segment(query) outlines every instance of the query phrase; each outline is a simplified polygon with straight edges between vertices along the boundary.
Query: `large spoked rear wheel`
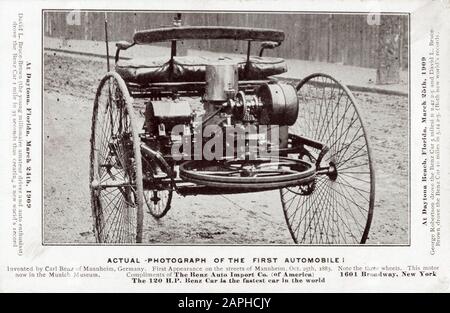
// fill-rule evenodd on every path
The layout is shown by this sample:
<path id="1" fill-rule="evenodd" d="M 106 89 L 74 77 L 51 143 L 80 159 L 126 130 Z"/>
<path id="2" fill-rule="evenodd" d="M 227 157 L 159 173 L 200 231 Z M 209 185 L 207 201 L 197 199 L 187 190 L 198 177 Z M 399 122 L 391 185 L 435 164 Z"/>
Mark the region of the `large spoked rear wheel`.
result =
<path id="1" fill-rule="evenodd" d="M 92 124 L 90 164 L 90 182 L 91 202 L 94 220 L 94 232 L 98 243 L 142 243 L 143 211 L 143 191 L 140 140 L 134 117 L 133 101 L 122 78 L 115 73 L 111 72 L 105 75 L 98 88 L 94 104 Z"/>
<path id="2" fill-rule="evenodd" d="M 329 169 L 327 174 L 318 174 L 312 192 L 305 193 L 300 187 L 281 188 L 281 197 L 284 214 L 293 240 L 299 244 L 354 244 L 365 243 L 368 237 L 373 213 L 375 186 L 374 173 L 368 139 L 356 101 L 349 89 L 327 74 L 313 74 L 302 80 L 297 87 L 300 108 L 296 123 L 288 129 L 290 134 L 307 137 L 322 142 L 328 146 L 330 150 L 326 153 L 320 164 L 315 164 L 317 169 Z M 297 156 L 301 159 L 316 163 L 320 151 L 307 146 L 305 151 Z"/>

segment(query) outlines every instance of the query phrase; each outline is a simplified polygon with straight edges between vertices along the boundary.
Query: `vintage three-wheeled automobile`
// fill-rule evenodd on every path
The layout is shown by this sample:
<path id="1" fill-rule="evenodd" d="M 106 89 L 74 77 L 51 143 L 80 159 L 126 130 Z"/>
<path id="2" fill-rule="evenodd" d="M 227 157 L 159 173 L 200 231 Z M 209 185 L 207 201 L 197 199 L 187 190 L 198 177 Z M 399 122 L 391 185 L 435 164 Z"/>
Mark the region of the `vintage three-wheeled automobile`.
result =
<path id="1" fill-rule="evenodd" d="M 196 26 L 177 26 L 135 32 L 132 42 L 118 42 L 115 58 L 115 68 L 104 75 L 98 87 L 93 110 L 90 161 L 90 190 L 96 240 L 100 243 L 128 244 L 145 242 L 144 217 L 162 218 L 170 209 L 174 191 L 183 196 L 203 194 L 210 195 L 279 190 L 284 216 L 293 241 L 298 244 L 363 244 L 367 240 L 373 213 L 374 199 L 374 174 L 367 135 L 355 98 L 346 86 L 327 74 L 316 73 L 296 81 L 276 76 L 287 72 L 286 62 L 283 58 L 265 56 L 268 50 L 278 48 L 286 38 L 281 30 L 238 27 Z M 222 54 L 177 55 L 177 43 L 190 40 L 225 40 L 246 42 L 246 52 L 240 55 Z M 148 45 L 168 41 L 171 54 L 162 58 L 149 55 L 144 58 L 124 59 L 120 54 L 136 45 Z"/>

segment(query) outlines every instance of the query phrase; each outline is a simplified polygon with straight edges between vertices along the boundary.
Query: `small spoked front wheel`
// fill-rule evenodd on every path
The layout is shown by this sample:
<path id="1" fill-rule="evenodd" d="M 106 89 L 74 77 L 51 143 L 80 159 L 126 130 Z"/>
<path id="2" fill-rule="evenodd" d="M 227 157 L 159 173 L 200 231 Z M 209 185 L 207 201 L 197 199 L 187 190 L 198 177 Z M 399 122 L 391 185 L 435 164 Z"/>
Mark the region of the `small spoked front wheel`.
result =
<path id="1" fill-rule="evenodd" d="M 94 222 L 94 231 L 97 242 L 102 243 L 140 243 L 142 239 L 143 216 L 142 207 L 143 192 L 140 141 L 134 117 L 133 103 L 123 79 L 115 73 L 107 73 L 102 80 L 98 88 L 94 104 L 92 123 L 90 161 L 90 187 L 92 211 Z"/>
<path id="2" fill-rule="evenodd" d="M 294 241 L 299 244 L 354 244 L 365 243 L 367 239 L 373 214 L 375 187 L 374 172 L 367 134 L 355 99 L 349 89 L 327 74 L 313 74 L 302 80 L 297 87 L 297 92 L 299 99 L 299 113 L 296 123 L 289 128 L 289 133 L 296 136 L 303 136 L 324 143 L 329 149 L 323 158 L 319 158 L 319 150 L 305 146 L 304 151 L 295 157 L 314 163 L 317 169 L 316 181 L 313 187 L 307 193 L 299 187 L 281 188 L 281 197 L 284 214 L 289 230 Z"/>
<path id="3" fill-rule="evenodd" d="M 157 160 L 150 157 L 144 157 L 142 160 L 143 165 L 144 185 L 144 199 L 148 211 L 155 219 L 159 219 L 165 216 L 170 209 L 173 193 L 174 186 L 172 185 L 163 184 L 162 180 L 168 178 L 167 173 L 163 172 L 162 168 Z"/>

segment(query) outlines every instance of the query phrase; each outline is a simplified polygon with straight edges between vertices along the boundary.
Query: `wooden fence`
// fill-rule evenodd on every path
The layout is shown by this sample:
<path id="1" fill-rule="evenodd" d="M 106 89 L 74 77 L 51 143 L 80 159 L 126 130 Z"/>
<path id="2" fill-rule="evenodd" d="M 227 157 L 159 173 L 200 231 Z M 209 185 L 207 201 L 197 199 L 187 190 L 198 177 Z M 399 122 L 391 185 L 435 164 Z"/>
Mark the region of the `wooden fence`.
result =
<path id="1" fill-rule="evenodd" d="M 238 26 L 272 28 L 284 30 L 286 34 L 286 41 L 270 55 L 296 59 L 330 62 L 365 67 L 376 68 L 378 63 L 377 57 L 379 41 L 379 33 L 380 27 L 375 23 L 370 22 L 370 16 L 366 14 L 317 14 L 295 13 L 225 13 L 182 13 L 182 25 L 207 25 Z M 75 13 L 50 11 L 44 13 L 44 30 L 45 36 L 69 39 L 104 40 L 104 12 L 79 12 Z M 131 40 L 133 33 L 138 30 L 172 25 L 175 12 L 108 12 L 109 37 L 111 41 L 120 40 Z M 211 40 L 200 42 L 184 42 L 187 48 L 206 49 L 214 51 L 233 52 L 240 52 L 245 51 L 246 43 L 232 44 L 228 41 Z M 406 15 L 399 15 L 401 25 L 399 47 L 401 63 L 403 68 L 408 67 L 408 19 Z"/>

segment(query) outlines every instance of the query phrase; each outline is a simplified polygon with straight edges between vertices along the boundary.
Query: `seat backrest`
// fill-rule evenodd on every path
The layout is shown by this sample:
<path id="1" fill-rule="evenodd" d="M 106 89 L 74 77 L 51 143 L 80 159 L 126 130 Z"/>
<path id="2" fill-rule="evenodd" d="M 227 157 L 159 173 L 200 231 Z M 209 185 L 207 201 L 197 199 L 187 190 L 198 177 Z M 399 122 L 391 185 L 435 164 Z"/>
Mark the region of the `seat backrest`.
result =
<path id="1" fill-rule="evenodd" d="M 269 41 L 281 43 L 285 38 L 284 31 L 273 29 L 239 27 L 208 26 L 182 26 L 178 27 L 171 27 L 137 31 L 134 35 L 133 39 L 135 44 L 149 44 L 155 42 L 178 40 L 197 39 L 228 39 L 254 41 Z"/>

